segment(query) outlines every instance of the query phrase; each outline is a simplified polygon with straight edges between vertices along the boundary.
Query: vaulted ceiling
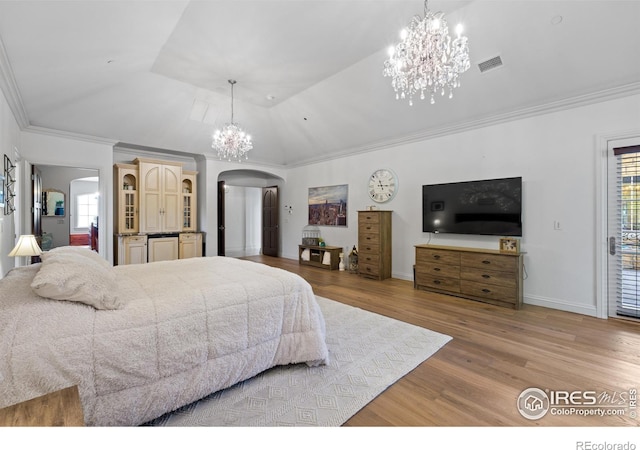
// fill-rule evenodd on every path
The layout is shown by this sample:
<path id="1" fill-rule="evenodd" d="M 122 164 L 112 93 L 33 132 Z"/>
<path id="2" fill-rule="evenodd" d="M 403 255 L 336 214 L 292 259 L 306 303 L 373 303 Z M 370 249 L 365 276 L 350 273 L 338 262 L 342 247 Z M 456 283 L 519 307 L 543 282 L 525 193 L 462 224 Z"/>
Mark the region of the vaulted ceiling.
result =
<path id="1" fill-rule="evenodd" d="M 445 12 L 450 28 L 462 22 L 469 40 L 472 64 L 452 98 L 436 98 L 436 103 L 397 101 L 389 80 L 381 75 L 387 47 L 397 41 L 399 32 L 414 14 L 422 14 L 422 0 L 277 0 L 64 1 L 0 1 L 0 65 L 3 91 L 23 128 L 44 128 L 136 145 L 195 154 L 210 153 L 211 133 L 231 120 L 230 79 L 235 79 L 235 121 L 252 134 L 254 145 L 249 161 L 260 164 L 293 166 L 531 114 L 555 108 L 640 92 L 640 0 L 570 1 L 513 0 L 429 1 L 429 10 Z M 504 65 L 482 73 L 477 64 L 499 55 Z"/>

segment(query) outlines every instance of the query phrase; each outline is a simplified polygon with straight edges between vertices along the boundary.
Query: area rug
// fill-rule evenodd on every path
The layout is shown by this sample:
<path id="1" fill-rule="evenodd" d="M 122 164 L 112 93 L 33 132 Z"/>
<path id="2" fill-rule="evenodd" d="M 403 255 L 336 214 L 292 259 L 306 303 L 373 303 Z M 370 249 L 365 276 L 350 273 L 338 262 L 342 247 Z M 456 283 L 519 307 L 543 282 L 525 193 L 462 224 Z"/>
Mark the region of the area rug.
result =
<path id="1" fill-rule="evenodd" d="M 303 364 L 276 367 L 261 374 L 152 421 L 145 425 L 182 427 L 203 426 L 338 426 L 342 424 L 387 388 L 443 347 L 452 338 L 442 334 L 321 297 L 316 297 L 326 320 L 327 342 L 330 353 L 330 362 L 327 366 L 309 367 Z"/>

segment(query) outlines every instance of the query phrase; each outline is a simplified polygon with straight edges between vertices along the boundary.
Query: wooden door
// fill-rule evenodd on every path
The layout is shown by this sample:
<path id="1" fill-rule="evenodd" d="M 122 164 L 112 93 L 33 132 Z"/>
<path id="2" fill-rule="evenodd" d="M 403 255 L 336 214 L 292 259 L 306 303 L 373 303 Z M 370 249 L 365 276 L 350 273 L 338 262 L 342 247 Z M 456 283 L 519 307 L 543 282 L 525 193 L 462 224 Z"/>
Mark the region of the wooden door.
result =
<path id="1" fill-rule="evenodd" d="M 217 235 L 218 239 L 218 256 L 225 256 L 225 190 L 224 192 L 225 182 L 223 181 L 218 181 L 217 211 L 218 215 L 218 231 Z"/>
<path id="2" fill-rule="evenodd" d="M 161 215 L 162 201 L 161 197 L 162 193 L 162 175 L 161 168 L 158 164 L 140 163 L 140 187 L 140 193 L 139 197 L 140 207 L 140 231 L 150 233 L 162 231 Z"/>
<path id="3" fill-rule="evenodd" d="M 276 185 L 272 187 L 267 187 L 262 189 L 262 254 L 269 256 L 278 256 L 279 242 L 279 225 L 278 202 L 278 189 Z"/>

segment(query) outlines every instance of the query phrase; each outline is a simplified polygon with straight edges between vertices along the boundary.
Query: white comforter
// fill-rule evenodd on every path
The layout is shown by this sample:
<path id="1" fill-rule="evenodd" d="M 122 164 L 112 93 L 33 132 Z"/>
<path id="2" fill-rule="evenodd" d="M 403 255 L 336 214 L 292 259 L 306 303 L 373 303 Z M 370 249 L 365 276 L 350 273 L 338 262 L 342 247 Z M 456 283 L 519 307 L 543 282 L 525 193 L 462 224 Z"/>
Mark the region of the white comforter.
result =
<path id="1" fill-rule="evenodd" d="M 39 265 L 12 270 L 0 283 L 0 408 L 72 385 L 78 385 L 87 425 L 138 425 L 257 374 L 276 365 L 305 362 L 311 365 L 326 363 L 328 359 L 323 318 L 309 284 L 297 275 L 257 263 L 222 257 L 208 257 L 112 268 L 117 273 L 119 294 L 125 301 L 125 308 L 117 310 L 98 310 L 83 304 L 45 299 L 34 294 L 29 286 Z"/>

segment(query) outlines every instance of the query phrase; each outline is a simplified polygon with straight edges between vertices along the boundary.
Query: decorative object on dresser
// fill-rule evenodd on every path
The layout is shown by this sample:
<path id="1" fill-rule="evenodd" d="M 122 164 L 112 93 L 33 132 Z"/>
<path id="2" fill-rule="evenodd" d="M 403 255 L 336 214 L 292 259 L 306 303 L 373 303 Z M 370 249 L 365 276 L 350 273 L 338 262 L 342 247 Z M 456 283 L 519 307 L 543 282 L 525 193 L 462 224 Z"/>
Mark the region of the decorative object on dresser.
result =
<path id="1" fill-rule="evenodd" d="M 369 178 L 368 187 L 368 195 L 374 202 L 383 203 L 389 201 L 395 196 L 398 186 L 398 179 L 396 174 L 390 169 L 379 169 L 374 171 Z M 373 210 L 370 207 L 369 210 Z"/>
<path id="2" fill-rule="evenodd" d="M 506 254 L 496 250 L 429 245 L 416 245 L 416 286 L 421 289 L 457 296 L 479 301 L 518 309 L 522 306 L 523 296 L 523 252 Z"/>
<path id="3" fill-rule="evenodd" d="M 499 249 L 501 253 L 511 253 L 516 254 L 520 252 L 520 242 L 517 238 L 513 238 L 503 237 L 505 238 L 500 238 Z"/>
<path id="4" fill-rule="evenodd" d="M 382 280 L 391 277 L 392 257 L 392 211 L 358 211 L 358 245 L 359 249 L 358 260 L 358 273 L 362 276 Z"/>

